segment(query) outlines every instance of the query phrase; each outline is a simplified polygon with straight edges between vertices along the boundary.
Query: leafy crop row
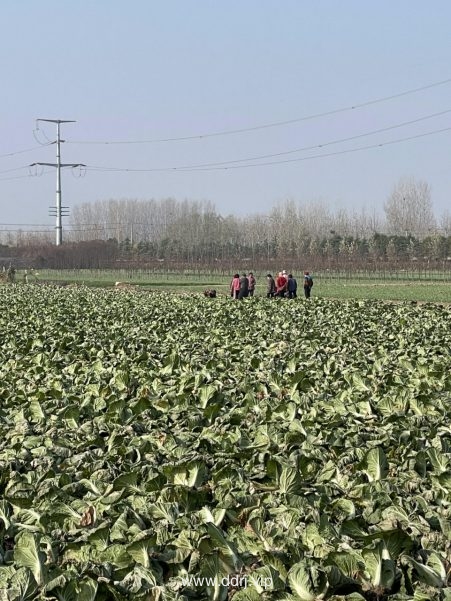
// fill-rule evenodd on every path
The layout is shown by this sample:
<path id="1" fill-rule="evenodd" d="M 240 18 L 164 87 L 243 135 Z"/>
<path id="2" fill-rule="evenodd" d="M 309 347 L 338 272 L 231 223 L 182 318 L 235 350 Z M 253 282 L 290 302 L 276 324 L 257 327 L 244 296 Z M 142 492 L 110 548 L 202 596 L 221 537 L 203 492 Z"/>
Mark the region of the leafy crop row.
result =
<path id="1" fill-rule="evenodd" d="M 451 439 L 450 417 L 451 377 L 451 334 L 449 310 L 438 306 L 386 305 L 378 302 L 350 301 L 281 302 L 255 298 L 245 303 L 199 297 L 49 287 L 15 286 L 0 289 L 0 574 L 0 599 L 79 601 L 141 599 L 152 601 L 208 599 L 311 601 L 318 599 L 451 599 L 450 567 Z M 243 576 L 247 586 L 225 586 L 223 577 Z M 212 578 L 206 586 L 187 577 Z"/>

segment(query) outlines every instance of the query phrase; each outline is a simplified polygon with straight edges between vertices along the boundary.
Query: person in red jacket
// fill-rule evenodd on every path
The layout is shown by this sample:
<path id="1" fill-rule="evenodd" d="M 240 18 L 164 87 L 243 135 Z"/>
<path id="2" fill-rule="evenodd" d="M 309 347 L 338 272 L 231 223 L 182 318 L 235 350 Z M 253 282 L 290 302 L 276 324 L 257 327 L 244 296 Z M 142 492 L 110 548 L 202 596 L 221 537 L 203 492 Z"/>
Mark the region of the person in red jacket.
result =
<path id="1" fill-rule="evenodd" d="M 287 284 L 288 280 L 286 276 L 282 273 L 284 272 L 279 272 L 275 282 L 276 286 L 276 296 L 279 297 L 284 297 L 287 290 Z"/>
<path id="2" fill-rule="evenodd" d="M 231 296 L 233 299 L 237 299 L 240 286 L 240 279 L 239 274 L 235 273 L 233 277 L 230 286 L 230 292 Z"/>

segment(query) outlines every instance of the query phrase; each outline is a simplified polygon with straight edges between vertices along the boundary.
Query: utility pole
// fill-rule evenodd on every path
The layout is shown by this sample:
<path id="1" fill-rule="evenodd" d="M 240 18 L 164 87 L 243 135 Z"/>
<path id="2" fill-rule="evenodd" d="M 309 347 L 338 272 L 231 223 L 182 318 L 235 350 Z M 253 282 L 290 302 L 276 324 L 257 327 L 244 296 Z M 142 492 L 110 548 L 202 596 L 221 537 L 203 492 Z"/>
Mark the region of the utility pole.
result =
<path id="1" fill-rule="evenodd" d="M 37 119 L 37 122 L 41 121 L 45 122 L 56 123 L 57 127 L 57 138 L 55 142 L 56 146 L 56 163 L 38 162 L 32 164 L 29 166 L 47 166 L 56 167 L 57 171 L 56 176 L 56 200 L 55 211 L 52 215 L 56 216 L 56 245 L 58 246 L 62 244 L 62 210 L 63 208 L 61 202 L 61 168 L 68 167 L 83 167 L 86 165 L 79 163 L 61 163 L 61 159 L 60 144 L 65 141 L 60 138 L 60 125 L 63 123 L 72 123 L 77 122 L 72 120 L 46 119 Z"/>

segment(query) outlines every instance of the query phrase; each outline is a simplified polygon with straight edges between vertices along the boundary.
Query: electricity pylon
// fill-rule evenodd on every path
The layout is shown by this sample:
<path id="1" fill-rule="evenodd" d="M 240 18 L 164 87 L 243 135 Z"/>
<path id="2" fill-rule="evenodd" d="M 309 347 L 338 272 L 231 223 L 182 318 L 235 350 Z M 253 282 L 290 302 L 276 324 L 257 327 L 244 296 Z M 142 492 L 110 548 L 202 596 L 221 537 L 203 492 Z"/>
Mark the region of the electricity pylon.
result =
<path id="1" fill-rule="evenodd" d="M 72 123 L 77 121 L 70 120 L 48 119 L 37 119 L 37 122 L 42 121 L 47 122 L 56 123 L 57 127 L 57 138 L 55 142 L 57 147 L 56 158 L 56 163 L 38 162 L 32 164 L 29 166 L 47 166 L 56 167 L 57 171 L 56 178 L 56 204 L 55 208 L 56 220 L 56 245 L 58 246 L 62 244 L 62 220 L 61 189 L 61 168 L 68 167 L 85 167 L 85 165 L 81 163 L 61 163 L 60 144 L 65 141 L 60 139 L 60 125 L 63 123 Z"/>

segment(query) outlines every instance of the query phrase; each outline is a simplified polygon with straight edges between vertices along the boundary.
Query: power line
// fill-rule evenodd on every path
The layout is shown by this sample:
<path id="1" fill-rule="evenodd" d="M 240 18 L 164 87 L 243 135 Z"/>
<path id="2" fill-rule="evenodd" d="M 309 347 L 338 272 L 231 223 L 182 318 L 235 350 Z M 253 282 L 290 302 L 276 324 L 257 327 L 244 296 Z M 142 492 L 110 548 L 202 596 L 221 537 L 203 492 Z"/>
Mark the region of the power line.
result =
<path id="1" fill-rule="evenodd" d="M 449 113 L 451 113 L 451 109 L 442 111 L 412 120 L 355 135 L 315 145 L 302 147 L 280 152 L 234 160 L 224 161 L 213 163 L 206 163 L 203 165 L 199 165 L 199 167 L 208 166 L 213 166 L 231 164 L 258 160 L 277 157 L 321 148 L 341 143 L 347 142 L 382 133 L 417 123 L 439 116 Z"/>
<path id="2" fill-rule="evenodd" d="M 451 131 L 451 127 L 449 127 L 440 129 L 390 141 L 339 151 L 314 155 L 292 159 L 286 159 L 279 161 L 273 161 L 242 165 L 233 165 L 222 167 L 200 168 L 183 170 L 186 171 L 219 170 L 241 169 L 251 167 L 271 166 L 274 165 L 291 163 L 342 155 L 392 145 L 421 138 L 440 133 Z"/>
<path id="3" fill-rule="evenodd" d="M 29 224 L 19 223 L 0 223 L 0 227 L 9 226 L 29 227 L 49 227 L 49 224 L 39 224 L 33 223 Z"/>
<path id="4" fill-rule="evenodd" d="M 451 109 L 442 111 L 424 116 L 416 119 L 363 133 L 319 144 L 279 152 L 239 159 L 206 163 L 193 165 L 187 165 L 178 169 L 186 169 L 218 166 L 259 160 L 277 157 L 326 147 L 328 146 L 351 141 L 365 137 L 382 133 L 417 123 L 446 114 L 451 113 Z"/>
<path id="5" fill-rule="evenodd" d="M 9 169 L 0 171 L 0 174 L 9 173 L 17 171 L 28 168 L 28 166 L 23 166 L 21 167 L 11 168 Z"/>
<path id="6" fill-rule="evenodd" d="M 27 165 L 19 167 L 4 170 L 0 171 L 0 175 L 1 174 L 9 173 L 26 169 L 30 170 L 30 167 L 33 166 L 39 165 L 39 163 L 34 163 L 31 165 Z M 36 176 L 36 174 L 34 174 L 30 172 L 30 173 L 25 176 L 20 176 L 23 177 Z M 72 165 L 62 165 L 62 167 L 72 167 Z M 48 173 L 49 171 L 44 170 L 43 173 Z M 43 164 L 47 165 L 47 162 Z"/>
<path id="7" fill-rule="evenodd" d="M 194 165 L 188 165 L 177 168 L 181 169 L 188 169 L 202 167 L 214 167 L 214 166 L 253 161 L 291 154 L 298 152 L 304 152 L 308 150 L 315 150 L 315 149 L 351 141 L 396 129 L 431 119 L 451 113 L 451 108 L 446 110 L 433 113 L 427 115 L 385 127 L 347 137 L 318 144 L 311 146 L 306 146 L 289 150 L 239 159 L 234 159 L 226 161 L 221 161 L 206 163 L 201 163 Z M 26 168 L 24 167 L 19 167 L 15 169 L 9 169 L 4 171 L 0 171 L 0 174 Z M 81 164 L 62 165 L 62 167 L 70 167 L 81 166 Z M 33 163 L 33 165 L 41 164 L 42 165 L 49 165 L 49 163 Z"/>
<path id="8" fill-rule="evenodd" d="M 405 96 L 450 83 L 451 78 L 414 88 L 391 95 L 374 99 L 360 103 L 355 103 L 351 105 L 327 111 L 282 121 L 277 121 L 251 127 L 227 130 L 223 130 L 195 135 L 137 140 L 68 140 L 67 143 L 78 144 L 100 144 L 104 145 L 129 144 L 140 144 L 183 141 L 238 134 L 283 126 L 296 123 L 320 118 L 354 110 L 396 99 Z"/>
<path id="9" fill-rule="evenodd" d="M 0 182 L 3 181 L 9 181 L 13 180 L 29 178 L 34 177 L 41 177 L 50 173 L 52 172 L 49 170 L 44 170 L 39 174 L 33 174 L 29 173 L 25 175 L 16 176 L 4 178 L 0 178 Z"/>
<path id="10" fill-rule="evenodd" d="M 0 232 L 12 232 L 28 234 L 29 233 L 54 233 L 54 229 L 42 230 L 34 230 L 14 229 L 7 228 L 5 229 L 0 229 Z"/>
<path id="11" fill-rule="evenodd" d="M 369 149 L 382 147 L 433 135 L 451 130 L 451 127 L 448 127 L 389 141 L 345 150 L 291 159 L 287 159 L 280 161 L 273 161 L 257 163 L 250 163 L 238 165 L 234 164 L 226 165 L 226 161 L 215 165 L 216 164 L 202 164 L 196 165 L 154 168 L 141 169 L 137 168 L 121 168 L 113 167 L 85 166 L 88 171 L 115 172 L 141 172 L 196 171 L 222 170 L 233 169 L 241 169 L 251 167 L 265 166 L 323 158 L 356 152 Z M 308 148 L 309 149 L 320 148 L 337 142 L 334 141 Z M 238 161 L 231 161 L 231 163 L 237 163 Z M 253 159 L 241 159 L 242 161 Z M 268 155 L 272 157 L 278 155 Z M 292 153 L 297 151 L 288 151 Z M 289 154 L 287 153 L 278 153 L 281 154 Z"/>
<path id="12" fill-rule="evenodd" d="M 17 155 L 22 154 L 36 150 L 43 146 L 47 146 L 51 145 L 51 143 L 47 143 L 45 144 L 41 144 L 40 146 L 36 146 L 29 148 L 17 151 L 7 153 L 3 154 L 0 154 L 0 158 L 10 157 L 13 156 Z"/>
<path id="13" fill-rule="evenodd" d="M 86 223 L 68 224 L 67 228 L 79 227 L 90 228 L 90 229 L 85 231 L 91 231 L 91 229 L 112 229 L 114 228 L 135 225 L 150 227 L 154 226 L 155 224 L 151 222 L 137 222 L 125 221 L 123 222 L 106 222 L 106 224 L 102 223 Z M 0 227 L 10 226 L 21 227 L 49 227 L 48 223 L 44 224 L 30 223 L 0 223 Z"/>

